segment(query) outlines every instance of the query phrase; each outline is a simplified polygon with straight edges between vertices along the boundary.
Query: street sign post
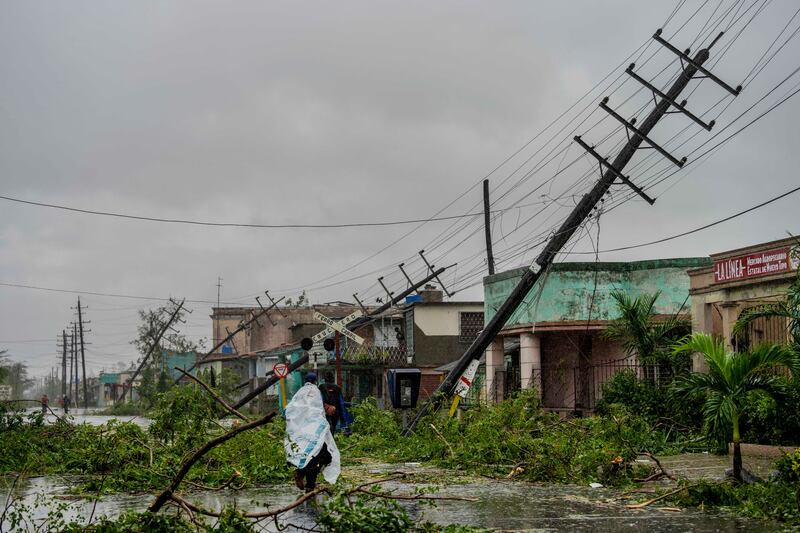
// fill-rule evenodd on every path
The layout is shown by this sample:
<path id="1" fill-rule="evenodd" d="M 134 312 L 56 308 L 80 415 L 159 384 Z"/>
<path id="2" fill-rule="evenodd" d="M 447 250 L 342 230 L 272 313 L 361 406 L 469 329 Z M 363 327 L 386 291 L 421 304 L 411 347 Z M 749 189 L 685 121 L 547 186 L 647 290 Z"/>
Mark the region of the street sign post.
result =
<path id="1" fill-rule="evenodd" d="M 289 373 L 289 366 L 285 363 L 276 363 L 273 368 L 273 373 L 279 380 L 281 403 L 282 407 L 285 409 L 286 405 L 285 378 Z"/>
<path id="2" fill-rule="evenodd" d="M 475 375 L 479 366 L 479 360 L 475 358 L 469 365 L 465 371 L 460 377 L 454 390 L 454 398 L 449 413 L 449 417 L 452 417 L 456 411 L 461 398 L 465 398 L 474 380 Z"/>

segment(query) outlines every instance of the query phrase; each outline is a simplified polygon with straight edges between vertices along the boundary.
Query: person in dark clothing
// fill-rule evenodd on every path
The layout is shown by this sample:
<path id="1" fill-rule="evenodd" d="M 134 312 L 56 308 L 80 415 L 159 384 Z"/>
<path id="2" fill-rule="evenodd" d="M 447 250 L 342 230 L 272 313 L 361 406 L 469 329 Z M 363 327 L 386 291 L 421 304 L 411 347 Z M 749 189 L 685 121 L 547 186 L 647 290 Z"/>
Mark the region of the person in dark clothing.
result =
<path id="1" fill-rule="evenodd" d="M 341 389 L 336 383 L 334 379 L 333 373 L 329 371 L 325 375 L 325 382 L 319 386 L 322 396 L 325 413 L 331 429 L 331 433 L 335 432 L 338 423 L 342 416 L 341 410 L 342 402 L 342 393 Z"/>
<path id="2" fill-rule="evenodd" d="M 298 488 L 307 492 L 313 491 L 316 487 L 317 476 L 324 467 L 331 463 L 332 457 L 327 447 L 327 444 L 324 444 L 320 450 L 304 468 L 296 470 L 294 475 L 295 483 Z"/>
<path id="3" fill-rule="evenodd" d="M 402 353 L 406 353 L 406 343 L 405 336 L 398 326 L 394 328 L 394 329 L 398 347 Z"/>

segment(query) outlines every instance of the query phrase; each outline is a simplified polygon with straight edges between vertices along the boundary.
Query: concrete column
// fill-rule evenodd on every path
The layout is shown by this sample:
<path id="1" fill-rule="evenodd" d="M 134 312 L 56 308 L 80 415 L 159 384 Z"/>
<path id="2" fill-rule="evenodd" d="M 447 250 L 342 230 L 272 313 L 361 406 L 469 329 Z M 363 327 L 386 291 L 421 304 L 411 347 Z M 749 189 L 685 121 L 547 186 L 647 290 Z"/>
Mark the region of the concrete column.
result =
<path id="1" fill-rule="evenodd" d="M 496 372 L 504 370 L 504 355 L 503 340 L 501 336 L 493 340 L 485 352 L 485 395 L 487 403 L 491 404 L 503 399 L 503 383 L 496 383 L 495 378 Z"/>
<path id="2" fill-rule="evenodd" d="M 522 389 L 528 389 L 535 386 L 541 395 L 541 369 L 542 365 L 541 358 L 541 347 L 540 336 L 532 333 L 522 333 L 520 336 L 520 376 Z"/>
<path id="3" fill-rule="evenodd" d="M 723 326 L 723 338 L 726 350 L 733 351 L 732 336 L 732 331 L 739 314 L 739 304 L 732 302 L 728 302 L 720 304 Z"/>

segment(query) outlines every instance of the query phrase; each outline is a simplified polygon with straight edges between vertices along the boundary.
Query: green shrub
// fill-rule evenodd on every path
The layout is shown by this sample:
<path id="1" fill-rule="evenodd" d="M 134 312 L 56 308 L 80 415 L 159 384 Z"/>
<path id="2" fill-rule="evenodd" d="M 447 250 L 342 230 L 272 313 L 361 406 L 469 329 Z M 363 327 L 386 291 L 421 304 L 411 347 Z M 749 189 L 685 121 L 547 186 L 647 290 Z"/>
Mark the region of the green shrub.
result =
<path id="1" fill-rule="evenodd" d="M 616 374 L 602 387 L 602 399 L 598 401 L 595 410 L 598 415 L 607 416 L 614 405 L 622 405 L 628 410 L 640 416 L 652 425 L 662 430 L 668 442 L 686 440 L 687 434 L 699 433 L 703 426 L 702 401 L 696 400 L 685 400 L 677 401 L 670 397 L 668 386 L 660 386 L 645 380 L 640 380 L 632 370 L 626 370 Z"/>
<path id="2" fill-rule="evenodd" d="M 752 443 L 778 445 L 800 445 L 800 412 L 796 409 L 800 402 L 800 379 L 788 379 L 784 380 L 782 388 L 786 394 L 773 399 L 766 395 L 758 393 L 751 393 L 745 406 L 740 423 L 743 429 L 743 441 Z"/>
<path id="3" fill-rule="evenodd" d="M 556 414 L 543 412 L 535 391 L 518 391 L 509 399 L 495 405 L 477 407 L 466 412 L 460 421 L 435 415 L 421 417 L 413 434 L 403 438 L 397 417 L 391 412 L 378 410 L 373 400 L 365 402 L 355 408 L 356 422 L 351 436 L 345 437 L 340 446 L 354 456 L 371 456 L 390 462 L 415 461 L 429 461 L 442 466 L 490 474 L 508 474 L 513 471 L 513 476 L 532 481 L 571 482 L 600 481 L 606 484 L 623 484 L 639 474 L 633 468 L 635 455 L 642 451 L 657 453 L 670 449 L 662 432 L 653 431 L 647 420 L 620 406 L 609 406 L 606 417 L 562 420 Z"/>
<path id="4" fill-rule="evenodd" d="M 683 506 L 728 508 L 746 516 L 762 519 L 770 519 L 800 526 L 800 484 L 783 482 L 784 481 L 737 485 L 730 483 L 718 483 L 706 481 L 690 486 L 684 491 L 672 497 L 671 500 Z"/>

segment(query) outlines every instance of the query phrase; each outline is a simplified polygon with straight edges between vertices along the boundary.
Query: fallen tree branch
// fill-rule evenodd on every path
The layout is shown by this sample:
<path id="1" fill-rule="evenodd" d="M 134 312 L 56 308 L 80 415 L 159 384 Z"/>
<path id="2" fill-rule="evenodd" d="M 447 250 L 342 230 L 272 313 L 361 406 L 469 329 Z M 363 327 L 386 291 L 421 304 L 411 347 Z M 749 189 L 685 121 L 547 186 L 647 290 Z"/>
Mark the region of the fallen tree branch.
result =
<path id="1" fill-rule="evenodd" d="M 177 370 L 200 385 L 216 401 L 227 411 L 243 421 L 249 421 L 251 420 L 232 407 L 226 402 L 203 381 L 182 369 L 178 367 L 173 367 Z"/>
<path id="2" fill-rule="evenodd" d="M 639 479 L 634 479 L 633 482 L 647 482 L 654 481 L 662 477 L 666 477 L 674 481 L 677 479 L 674 475 L 670 474 L 663 466 L 656 456 L 649 452 L 639 452 L 636 457 L 643 456 L 647 457 L 656 463 L 659 470 L 645 478 Z"/>
<path id="3" fill-rule="evenodd" d="M 183 463 L 180 469 L 168 487 L 158 495 L 148 508 L 151 513 L 157 513 L 171 497 L 178 487 L 193 465 L 212 449 L 229 440 L 242 432 L 262 426 L 266 424 L 272 420 L 277 413 L 272 412 L 259 419 L 237 427 L 233 428 L 228 432 L 208 441 L 200 448 L 191 454 Z"/>
<path id="4" fill-rule="evenodd" d="M 362 489 L 370 486 L 387 482 L 405 478 L 408 474 L 404 472 L 394 472 L 392 477 L 376 480 L 362 484 L 358 486 L 353 489 L 354 490 Z"/>
<path id="5" fill-rule="evenodd" d="M 301 505 L 305 502 L 319 494 L 328 491 L 327 488 L 321 487 L 305 494 L 293 502 L 275 510 L 252 513 L 243 513 L 242 516 L 249 519 L 262 519 L 280 515 Z M 176 494 L 171 494 L 169 498 L 182 506 L 184 506 L 195 513 L 218 518 L 220 517 L 220 513 L 201 508 L 184 499 Z"/>
<path id="6" fill-rule="evenodd" d="M 697 486 L 697 484 L 679 488 L 664 494 L 652 499 L 636 504 L 629 504 L 625 506 L 628 509 L 642 509 L 654 503 L 662 500 L 668 497 L 676 494 L 684 490 Z"/>
<path id="7" fill-rule="evenodd" d="M 434 424 L 431 423 L 430 426 L 438 437 L 446 444 L 449 450 L 451 457 L 451 458 L 455 458 L 455 454 L 453 449 L 449 442 L 447 441 L 440 431 L 436 428 Z"/>
<path id="8" fill-rule="evenodd" d="M 412 495 L 398 495 L 380 492 L 375 492 L 359 488 L 355 488 L 353 492 L 363 493 L 374 497 L 398 500 L 428 500 L 451 501 L 463 501 L 476 502 L 481 501 L 477 498 L 464 497 L 450 496 L 452 497 L 444 496 Z"/>

